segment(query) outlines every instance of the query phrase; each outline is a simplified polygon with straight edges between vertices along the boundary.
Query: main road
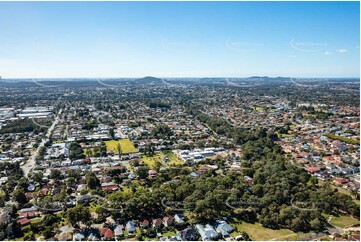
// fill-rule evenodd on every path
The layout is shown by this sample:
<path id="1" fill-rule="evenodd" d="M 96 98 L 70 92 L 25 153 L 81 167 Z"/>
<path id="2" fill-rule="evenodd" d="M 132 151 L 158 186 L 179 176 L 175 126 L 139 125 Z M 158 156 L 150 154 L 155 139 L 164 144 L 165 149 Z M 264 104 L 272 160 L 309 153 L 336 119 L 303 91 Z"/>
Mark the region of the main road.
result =
<path id="1" fill-rule="evenodd" d="M 52 124 L 49 128 L 45 136 L 42 140 L 41 142 L 28 161 L 23 165 L 21 167 L 23 170 L 25 176 L 29 176 L 28 175 L 31 169 L 35 167 L 35 162 L 41 148 L 42 147 L 44 146 L 47 141 L 49 141 L 50 134 L 51 134 L 59 120 L 59 118 L 62 112 L 62 109 L 60 109 Z"/>

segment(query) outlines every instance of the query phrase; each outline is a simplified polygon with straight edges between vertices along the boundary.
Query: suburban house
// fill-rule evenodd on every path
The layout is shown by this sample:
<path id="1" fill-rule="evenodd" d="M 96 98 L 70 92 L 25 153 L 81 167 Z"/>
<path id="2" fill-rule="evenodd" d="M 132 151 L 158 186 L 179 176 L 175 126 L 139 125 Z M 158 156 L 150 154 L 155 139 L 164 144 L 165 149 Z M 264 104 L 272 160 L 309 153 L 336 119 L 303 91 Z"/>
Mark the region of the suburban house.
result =
<path id="1" fill-rule="evenodd" d="M 113 231 L 111 229 L 104 227 L 105 228 L 101 228 L 100 231 L 100 235 L 104 237 L 104 239 L 108 240 L 112 239 L 114 235 L 113 236 Z"/>
<path id="2" fill-rule="evenodd" d="M 221 233 L 224 239 L 228 238 L 230 237 L 230 233 L 234 230 L 233 229 L 229 224 L 224 221 L 216 221 L 219 222 L 217 226 L 216 224 L 216 230 L 220 233 Z"/>
<path id="3" fill-rule="evenodd" d="M 197 241 L 199 237 L 199 236 L 195 229 L 191 227 L 187 227 L 187 228 L 178 232 L 178 234 L 181 238 L 182 241 Z"/>
<path id="4" fill-rule="evenodd" d="M 161 228 L 162 224 L 162 220 L 159 218 L 155 219 L 153 219 L 152 224 L 153 222 L 153 227 L 156 228 Z"/>
<path id="5" fill-rule="evenodd" d="M 29 219 L 25 217 L 26 218 L 22 218 L 17 221 L 21 226 L 25 226 L 29 224 L 30 224 L 30 219 Z"/>
<path id="6" fill-rule="evenodd" d="M 219 235 L 218 234 L 213 228 L 212 226 L 208 224 L 204 226 L 200 224 L 198 224 L 195 226 L 198 232 L 201 236 L 203 241 L 212 240 L 217 239 Z"/>
<path id="7" fill-rule="evenodd" d="M 126 229 L 128 233 L 134 233 L 136 231 L 135 224 L 133 221 L 128 221 L 126 225 Z"/>
<path id="8" fill-rule="evenodd" d="M 122 237 L 124 232 L 124 230 L 123 232 L 124 226 L 122 225 L 116 225 L 114 229 L 114 236 L 117 238 Z"/>
<path id="9" fill-rule="evenodd" d="M 106 183 L 102 183 L 101 186 L 102 191 L 114 191 L 118 189 L 118 188 L 117 184 L 116 184 L 112 182 L 104 182 Z"/>
<path id="10" fill-rule="evenodd" d="M 140 222 L 140 226 L 143 228 L 148 228 L 150 224 L 148 220 L 145 219 L 144 221 Z"/>
<path id="11" fill-rule="evenodd" d="M 173 217 L 169 215 L 170 216 L 165 216 L 163 219 L 163 223 L 165 227 L 168 227 L 173 225 L 174 219 Z"/>
<path id="12" fill-rule="evenodd" d="M 185 219 L 183 215 L 179 214 L 175 214 L 174 219 L 177 224 L 181 224 L 185 222 Z"/>
<path id="13" fill-rule="evenodd" d="M 85 240 L 85 235 L 84 231 L 80 231 L 73 234 L 73 241 L 80 241 Z"/>

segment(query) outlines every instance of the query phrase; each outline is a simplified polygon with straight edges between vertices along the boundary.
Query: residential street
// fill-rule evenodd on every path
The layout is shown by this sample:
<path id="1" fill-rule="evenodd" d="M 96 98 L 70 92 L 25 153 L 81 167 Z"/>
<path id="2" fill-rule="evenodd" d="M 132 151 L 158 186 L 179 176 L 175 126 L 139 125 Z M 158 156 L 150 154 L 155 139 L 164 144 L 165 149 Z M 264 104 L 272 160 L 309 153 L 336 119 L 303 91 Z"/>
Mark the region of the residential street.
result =
<path id="1" fill-rule="evenodd" d="M 48 130 L 45 136 L 42 140 L 42 141 L 36 149 L 28 161 L 23 165 L 20 167 L 23 169 L 25 177 L 26 175 L 27 177 L 30 171 L 35 165 L 35 161 L 41 147 L 43 147 L 45 143 L 49 140 L 49 137 L 51 133 L 54 129 L 59 120 L 60 114 L 62 113 L 62 109 L 60 109 L 54 121 L 51 126 Z"/>

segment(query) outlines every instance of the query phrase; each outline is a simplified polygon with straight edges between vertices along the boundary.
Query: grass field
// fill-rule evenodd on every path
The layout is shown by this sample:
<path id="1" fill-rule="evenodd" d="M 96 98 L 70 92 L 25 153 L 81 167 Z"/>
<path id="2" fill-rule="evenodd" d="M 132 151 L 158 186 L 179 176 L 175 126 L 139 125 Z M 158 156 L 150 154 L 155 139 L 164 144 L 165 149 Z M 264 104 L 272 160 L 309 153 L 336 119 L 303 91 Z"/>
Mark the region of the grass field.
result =
<path id="1" fill-rule="evenodd" d="M 339 228 L 344 228 L 350 226 L 360 224 L 359 220 L 351 217 L 349 216 L 333 216 L 330 222 L 329 223 L 334 226 L 341 227 Z"/>
<path id="2" fill-rule="evenodd" d="M 120 140 L 113 140 L 105 141 L 106 147 L 107 147 L 107 151 L 112 151 L 115 153 L 113 154 L 118 154 L 117 148 L 118 142 L 121 146 L 121 149 L 123 154 L 135 153 L 138 152 L 136 148 L 134 146 L 132 142 L 128 139 L 122 139 Z"/>
<path id="3" fill-rule="evenodd" d="M 184 163 L 177 155 L 170 151 L 166 151 L 162 153 L 157 153 L 151 156 L 146 155 L 142 155 L 141 159 L 152 169 L 155 169 L 155 166 L 156 162 L 160 162 L 162 165 L 175 166 L 182 166 Z M 168 157 L 170 161 L 166 163 L 162 161 L 164 157 Z"/>
<path id="4" fill-rule="evenodd" d="M 168 157 L 170 161 L 166 163 L 170 166 L 180 166 L 184 164 L 184 160 L 183 162 L 177 155 L 172 152 L 164 152 L 163 154 Z"/>
<path id="5" fill-rule="evenodd" d="M 142 154 L 141 158 L 145 164 L 146 163 L 149 167 L 149 168 L 154 169 L 156 168 L 155 165 L 157 161 L 161 163 L 162 164 L 163 164 L 162 157 L 163 159 L 164 155 L 160 153 L 157 153 L 151 156 L 143 155 Z"/>
<path id="6" fill-rule="evenodd" d="M 298 237 L 299 236 L 292 231 L 288 229 L 285 229 L 275 230 L 263 227 L 258 223 L 251 224 L 251 223 L 242 222 L 238 222 L 236 223 L 231 223 L 232 227 L 237 228 L 238 232 L 235 231 L 230 235 L 235 236 L 239 235 L 241 231 L 245 231 L 250 237 L 253 241 L 268 240 L 279 238 L 278 240 L 280 240 L 288 238 Z"/>

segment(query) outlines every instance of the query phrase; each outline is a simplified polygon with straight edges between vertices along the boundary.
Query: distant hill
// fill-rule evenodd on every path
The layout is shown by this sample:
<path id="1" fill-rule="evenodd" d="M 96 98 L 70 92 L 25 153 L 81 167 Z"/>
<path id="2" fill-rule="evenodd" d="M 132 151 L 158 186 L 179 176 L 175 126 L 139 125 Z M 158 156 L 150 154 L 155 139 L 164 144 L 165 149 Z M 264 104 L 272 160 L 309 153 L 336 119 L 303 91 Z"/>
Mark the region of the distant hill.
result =
<path id="1" fill-rule="evenodd" d="M 140 78 L 135 80 L 135 82 L 140 83 L 146 83 L 153 82 L 157 83 L 162 82 L 162 79 L 160 78 L 158 78 L 150 76 L 145 76 L 147 77 Z"/>
<path id="2" fill-rule="evenodd" d="M 276 77 L 260 76 L 252 76 L 246 79 L 248 79 L 253 80 L 251 79 L 257 80 L 272 81 L 286 81 L 290 80 L 290 77 L 280 77 L 282 76 Z"/>

